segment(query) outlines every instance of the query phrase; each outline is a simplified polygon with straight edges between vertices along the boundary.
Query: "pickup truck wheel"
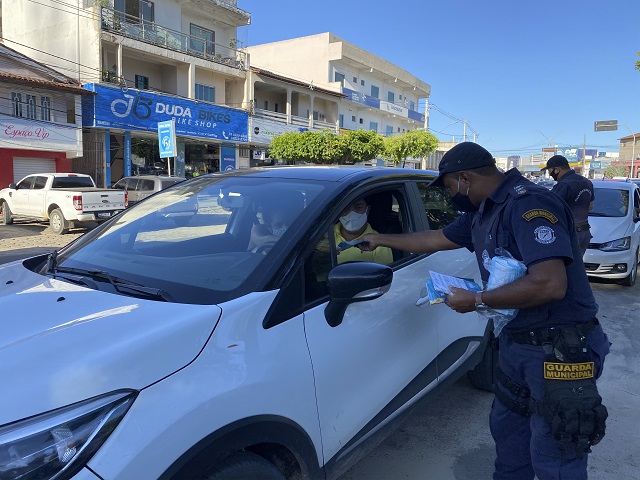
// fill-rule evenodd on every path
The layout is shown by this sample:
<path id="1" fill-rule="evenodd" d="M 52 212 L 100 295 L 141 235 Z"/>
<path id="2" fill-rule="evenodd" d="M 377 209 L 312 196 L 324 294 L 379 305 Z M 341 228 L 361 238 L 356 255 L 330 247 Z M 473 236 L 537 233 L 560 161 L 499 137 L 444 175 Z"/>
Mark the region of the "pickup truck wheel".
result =
<path id="1" fill-rule="evenodd" d="M 12 213 L 6 201 L 4 201 L 0 203 L 0 223 L 5 224 L 3 225 L 8 225 L 13 223 L 13 218 Z"/>
<path id="2" fill-rule="evenodd" d="M 231 456 L 224 460 L 205 477 L 208 480 L 285 480 L 285 476 L 271 463 L 258 455 L 250 452 L 244 452 Z"/>
<path id="3" fill-rule="evenodd" d="M 55 209 L 49 214 L 50 227 L 53 232 L 59 235 L 67 233 L 69 229 L 69 226 L 67 221 L 64 217 L 60 209 Z"/>

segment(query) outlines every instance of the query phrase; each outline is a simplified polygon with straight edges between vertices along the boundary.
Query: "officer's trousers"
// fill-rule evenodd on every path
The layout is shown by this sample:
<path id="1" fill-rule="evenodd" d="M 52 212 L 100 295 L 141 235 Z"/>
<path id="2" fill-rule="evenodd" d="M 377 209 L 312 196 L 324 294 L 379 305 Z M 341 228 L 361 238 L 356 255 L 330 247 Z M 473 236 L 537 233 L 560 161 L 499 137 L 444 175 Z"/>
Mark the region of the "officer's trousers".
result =
<path id="1" fill-rule="evenodd" d="M 582 255 L 584 256 L 589 243 L 592 237 L 590 229 L 585 227 L 578 231 L 576 231 L 576 234 Z"/>
<path id="2" fill-rule="evenodd" d="M 587 454 L 580 460 L 571 452 L 562 455 L 558 442 L 551 437 L 550 427 L 543 417 L 535 413 L 528 417 L 523 416 L 509 409 L 495 397 L 490 416 L 490 429 L 495 442 L 497 455 L 493 480 L 533 480 L 535 475 L 538 480 L 580 480 L 587 479 Z M 544 353 L 541 346 L 519 344 L 512 341 L 508 334 L 502 332 L 499 339 L 499 365 L 503 372 L 514 382 L 529 389 L 534 400 L 541 402 L 543 398 L 543 371 Z M 594 363 L 596 378 L 601 375 L 605 356 L 609 351 L 609 341 L 599 325 L 589 334 L 588 343 Z M 501 385 L 497 384 L 503 393 L 518 403 L 527 403 L 523 399 L 515 396 Z"/>

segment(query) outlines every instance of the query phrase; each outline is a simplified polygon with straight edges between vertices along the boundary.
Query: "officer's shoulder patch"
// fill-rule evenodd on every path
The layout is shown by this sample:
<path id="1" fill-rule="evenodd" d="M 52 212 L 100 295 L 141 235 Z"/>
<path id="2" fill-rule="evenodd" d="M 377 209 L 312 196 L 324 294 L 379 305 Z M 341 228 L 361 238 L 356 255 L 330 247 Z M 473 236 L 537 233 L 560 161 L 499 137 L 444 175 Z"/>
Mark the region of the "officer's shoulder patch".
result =
<path id="1" fill-rule="evenodd" d="M 558 219 L 554 214 L 546 210 L 542 209 L 533 209 L 526 212 L 522 215 L 522 218 L 529 222 L 536 218 L 543 218 L 547 220 L 553 224 L 557 223 Z"/>

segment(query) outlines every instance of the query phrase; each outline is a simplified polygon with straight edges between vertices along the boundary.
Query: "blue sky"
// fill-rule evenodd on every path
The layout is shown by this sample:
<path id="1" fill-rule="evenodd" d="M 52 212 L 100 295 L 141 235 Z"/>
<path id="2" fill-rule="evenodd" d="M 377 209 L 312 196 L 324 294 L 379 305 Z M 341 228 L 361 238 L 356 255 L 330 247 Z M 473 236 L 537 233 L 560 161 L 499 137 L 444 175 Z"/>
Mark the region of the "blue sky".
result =
<path id="1" fill-rule="evenodd" d="M 465 119 L 478 134 L 477 141 L 497 156 L 537 154 L 546 145 L 582 147 L 586 133 L 586 146 L 601 151 L 618 151 L 618 138 L 640 132 L 640 72 L 634 69 L 640 47 L 640 0 L 541 0 L 533 2 L 485 0 L 422 0 L 349 2 L 329 0 L 313 3 L 297 0 L 238 0 L 238 7 L 252 14 L 252 24 L 237 33 L 248 46 L 329 31 L 349 42 L 401 67 L 431 85 L 431 103 L 450 116 L 430 108 L 430 130 L 442 140 L 462 139 L 463 125 L 454 119 Z M 616 120 L 625 125 L 613 132 L 594 132 L 595 120 Z"/>

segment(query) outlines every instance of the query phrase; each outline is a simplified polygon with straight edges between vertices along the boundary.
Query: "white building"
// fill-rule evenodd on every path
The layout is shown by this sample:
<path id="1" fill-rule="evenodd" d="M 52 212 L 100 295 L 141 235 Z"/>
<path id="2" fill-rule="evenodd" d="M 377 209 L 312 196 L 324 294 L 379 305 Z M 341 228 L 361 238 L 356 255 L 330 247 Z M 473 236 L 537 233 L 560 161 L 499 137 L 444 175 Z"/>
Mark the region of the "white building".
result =
<path id="1" fill-rule="evenodd" d="M 81 117 L 81 97 L 92 93 L 82 88 L 78 82 L 0 43 L 0 189 L 18 181 L 28 174 L 50 172 L 72 172 L 72 159 L 83 155 Z"/>
<path id="2" fill-rule="evenodd" d="M 425 114 L 417 111 L 420 100 L 429 98 L 431 89 L 428 84 L 399 67 L 330 33 L 319 34 L 248 47 L 252 66 L 295 80 L 307 86 L 309 94 L 301 98 L 291 89 L 276 91 L 259 90 L 250 85 L 246 92 L 251 96 L 244 100 L 253 103 L 255 109 L 274 111 L 276 107 L 287 117 L 300 117 L 308 121 L 318 121 L 347 130 L 368 129 L 386 136 L 426 127 Z M 344 97 L 336 102 L 328 101 L 313 94 L 315 88 L 343 93 Z M 419 160 L 415 160 L 415 166 L 419 166 Z"/>
<path id="3" fill-rule="evenodd" d="M 150 146 L 157 138 L 157 122 L 175 119 L 179 151 L 186 160 L 186 169 L 206 171 L 242 166 L 237 155 L 239 148 L 247 145 L 248 105 L 243 105 L 247 65 L 246 54 L 238 49 L 237 28 L 250 24 L 250 14 L 238 8 L 236 0 L 85 0 L 69 3 L 52 0 L 2 0 L 2 33 L 8 45 L 49 65 L 54 65 L 95 92 L 94 100 L 83 113 L 83 125 L 88 128 L 84 138 L 92 157 L 85 156 L 86 166 L 98 164 L 104 170 L 107 184 L 157 161 Z M 132 163 L 135 158 L 143 158 L 144 165 Z"/>

